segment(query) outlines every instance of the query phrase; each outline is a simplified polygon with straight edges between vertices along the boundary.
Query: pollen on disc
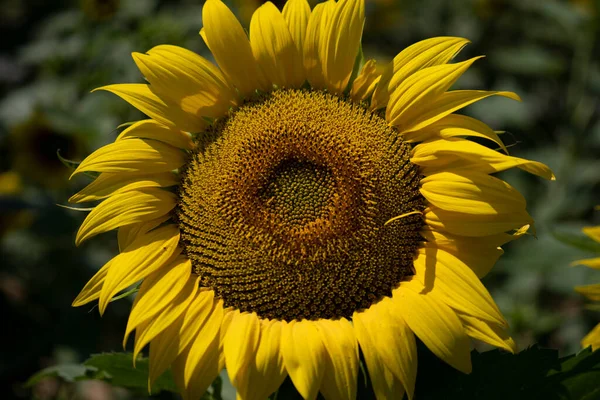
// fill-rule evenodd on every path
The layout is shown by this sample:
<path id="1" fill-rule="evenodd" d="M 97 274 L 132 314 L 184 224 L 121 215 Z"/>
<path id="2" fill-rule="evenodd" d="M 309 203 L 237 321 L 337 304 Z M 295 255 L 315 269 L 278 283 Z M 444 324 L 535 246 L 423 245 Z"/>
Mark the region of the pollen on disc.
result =
<path id="1" fill-rule="evenodd" d="M 256 313 L 263 318 L 290 320 L 350 317 L 354 311 L 365 309 L 391 292 L 403 278 L 412 274 L 413 257 L 421 242 L 422 217 L 417 213 L 385 223 L 396 216 L 424 209 L 425 201 L 419 191 L 419 169 L 409 161 L 410 148 L 401 135 L 379 116 L 359 106 L 322 92 L 295 90 L 282 90 L 250 100 L 224 120 L 217 123 L 202 137 L 203 143 L 187 163 L 180 186 L 176 217 L 180 226 L 182 246 L 203 286 L 211 288 L 223 299 L 225 306 Z"/>

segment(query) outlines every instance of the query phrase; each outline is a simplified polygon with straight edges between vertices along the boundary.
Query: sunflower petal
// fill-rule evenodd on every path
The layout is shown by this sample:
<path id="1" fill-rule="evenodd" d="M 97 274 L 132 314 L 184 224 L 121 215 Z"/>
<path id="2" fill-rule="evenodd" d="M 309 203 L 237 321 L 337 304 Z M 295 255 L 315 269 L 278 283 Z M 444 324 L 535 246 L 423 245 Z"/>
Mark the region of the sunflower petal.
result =
<path id="1" fill-rule="evenodd" d="M 94 91 L 101 90 L 110 92 L 120 97 L 151 118 L 164 125 L 175 129 L 179 129 L 190 132 L 200 132 L 206 127 L 206 123 L 203 119 L 193 116 L 182 109 L 179 105 L 165 97 L 159 96 L 148 84 L 114 84 L 95 89 Z"/>
<path id="2" fill-rule="evenodd" d="M 364 353 L 366 347 L 377 354 L 379 360 L 401 381 L 409 399 L 413 399 L 417 370 L 417 354 L 415 336 L 399 313 L 397 304 L 388 298 L 384 299 L 362 312 L 356 312 L 353 316 L 353 321 L 356 327 L 358 338 Z"/>
<path id="3" fill-rule="evenodd" d="M 179 229 L 174 225 L 168 225 L 139 236 L 136 240 L 121 253 L 111 260 L 112 264 L 106 276 L 104 284 L 100 295 L 99 308 L 101 314 L 104 312 L 110 300 L 115 294 L 147 276 L 151 273 L 162 267 L 174 256 L 179 254 L 177 247 L 179 240 Z"/>
<path id="4" fill-rule="evenodd" d="M 500 96 L 521 102 L 520 96 L 512 92 L 500 91 L 457 90 L 456 90 L 441 94 L 437 98 L 433 99 L 426 105 L 420 108 L 415 107 L 403 117 L 403 120 L 398 122 L 398 127 L 404 131 L 414 131 L 422 129 L 428 126 L 444 117 L 477 101 L 493 96 Z"/>
<path id="5" fill-rule="evenodd" d="M 168 265 L 150 274 L 143 280 L 130 313 L 125 333 L 124 348 L 130 333 L 140 324 L 153 318 L 169 305 L 174 302 L 175 299 L 183 289 L 191 274 L 191 263 L 187 258 L 179 256 Z"/>
<path id="6" fill-rule="evenodd" d="M 270 82 L 279 87 L 300 87 L 305 79 L 300 55 L 288 28 L 287 24 L 282 14 L 273 3 L 267 2 L 257 9 L 252 17 L 250 27 L 250 40 L 252 51 L 257 62 Z"/>
<path id="7" fill-rule="evenodd" d="M 586 348 L 590 346 L 592 347 L 592 351 L 596 351 L 600 346 L 600 324 L 598 324 L 581 340 L 581 344 L 583 348 Z"/>
<path id="8" fill-rule="evenodd" d="M 227 83 L 218 68 L 200 56 L 190 51 L 172 46 L 168 47 L 174 51 L 165 51 L 159 47 L 157 50 L 148 52 L 148 54 L 134 53 L 132 55 L 136 64 L 157 94 L 162 98 L 166 98 L 178 106 L 192 118 L 203 120 L 203 116 L 215 118 L 225 115 L 229 108 L 236 105 L 236 93 Z"/>
<path id="9" fill-rule="evenodd" d="M 285 4 L 283 10 L 283 16 L 286 22 L 300 58 L 302 61 L 303 53 L 303 49 L 307 28 L 307 27 L 311 12 L 310 6 L 306 0 L 288 0 Z"/>
<path id="10" fill-rule="evenodd" d="M 424 214 L 426 225 L 435 230 L 448 232 L 455 235 L 466 236 L 479 237 L 498 234 L 516 229 L 524 225 L 533 224 L 533 218 L 524 210 L 494 215 L 469 214 L 444 210 L 431 206 L 425 210 Z"/>
<path id="11" fill-rule="evenodd" d="M 583 265 L 592 268 L 596 269 L 600 269 L 600 257 L 596 258 L 584 259 L 577 260 L 571 263 L 572 266 L 579 265 Z"/>
<path id="12" fill-rule="evenodd" d="M 260 339 L 255 355 L 249 360 L 246 373 L 238 375 L 238 380 L 236 388 L 240 397 L 245 400 L 260 400 L 264 399 L 276 391 L 283 382 L 286 376 L 282 355 L 280 350 L 281 342 L 281 335 L 283 323 L 279 321 L 262 321 Z"/>
<path id="13" fill-rule="evenodd" d="M 217 353 L 219 352 L 220 344 L 220 330 L 224 315 L 223 304 L 222 300 L 218 300 L 214 306 L 211 313 L 194 339 L 187 354 L 183 378 L 184 383 L 186 387 L 196 385 L 205 389 L 199 394 L 203 394 L 206 389 L 223 367 L 224 364 L 210 380 L 203 380 L 203 384 L 199 385 L 194 382 L 198 377 L 198 369 L 203 367 L 206 362 L 207 357 L 212 357 L 210 353 L 215 345 Z M 217 354 L 217 361 L 221 357 Z"/>
<path id="14" fill-rule="evenodd" d="M 212 312 L 213 307 L 214 293 L 212 290 L 198 292 L 188 307 L 177 320 L 154 338 L 150 344 L 150 358 L 149 385 L 151 385 L 163 372 L 167 370 L 177 357 L 185 351 L 192 341 L 208 317 Z"/>
<path id="15" fill-rule="evenodd" d="M 93 277 L 89 280 L 81 291 L 75 299 L 72 304 L 73 307 L 79 307 L 99 298 L 106 276 L 111 265 L 111 260 L 106 263 L 103 267 L 99 269 Z"/>
<path id="16" fill-rule="evenodd" d="M 513 354 L 517 351 L 516 344 L 503 328 L 490 324 L 475 317 L 463 314 L 458 311 L 457 315 L 463 324 L 466 334 L 471 337 L 499 348 L 501 348 Z"/>
<path id="17" fill-rule="evenodd" d="M 459 173 L 451 172 L 441 172 L 430 175 L 421 180 L 422 185 L 420 192 L 430 204 L 441 209 L 459 213 L 483 215 L 497 215 L 525 210 L 526 202 L 523 196 L 515 189 L 504 181 L 481 172 L 464 170 Z"/>
<path id="18" fill-rule="evenodd" d="M 575 289 L 576 291 L 581 294 L 593 301 L 600 301 L 600 284 L 590 284 L 592 285 L 576 286 Z"/>
<path id="19" fill-rule="evenodd" d="M 596 241 L 600 243 L 600 226 L 595 226 L 593 227 L 584 227 L 582 230 L 587 236 Z"/>
<path id="20" fill-rule="evenodd" d="M 321 38 L 324 52 L 324 61 L 323 63 L 326 87 L 331 93 L 342 94 L 348 85 L 359 49 L 361 41 L 365 17 L 364 0 L 340 0 L 336 3 L 335 8 L 327 27 L 326 35 Z"/>
<path id="21" fill-rule="evenodd" d="M 499 246 L 511 241 L 519 238 L 527 232 L 529 226 L 525 225 L 512 234 L 504 233 L 493 235 L 478 237 L 468 237 L 456 235 L 446 232 L 427 229 L 422 231 L 421 235 L 432 245 L 445 251 L 453 255 L 474 271 L 477 276 L 481 279 L 489 272 L 503 252 Z"/>
<path id="22" fill-rule="evenodd" d="M 492 173 L 499 172 L 516 167 L 543 178 L 554 180 L 555 176 L 547 166 L 539 162 L 505 155 L 481 145 L 464 139 L 453 138 L 434 140 L 418 144 L 414 147 L 411 162 L 420 166 L 424 175 L 428 175 L 445 170 L 461 170 L 465 169 L 476 170 L 482 173 Z"/>
<path id="23" fill-rule="evenodd" d="M 359 102 L 367 100 L 372 94 L 380 80 L 380 75 L 377 70 L 375 59 L 371 59 L 366 61 L 361 71 L 353 82 L 350 94 L 351 99 L 355 102 Z"/>
<path id="24" fill-rule="evenodd" d="M 416 72 L 424 68 L 447 63 L 470 41 L 457 37 L 436 37 L 418 42 L 410 46 L 398 54 L 394 59 L 386 68 L 381 78 L 380 82 L 373 95 L 371 106 L 371 110 L 375 110 L 381 108 L 385 108 L 388 103 L 390 95 L 398 86 L 401 83 Z"/>
<path id="25" fill-rule="evenodd" d="M 210 323 L 218 328 L 207 332 L 208 335 L 199 335 L 189 348 L 179 356 L 175 361 L 173 365 L 173 372 L 176 383 L 184 400 L 195 400 L 200 399 L 225 365 L 220 356 L 220 338 L 218 334 L 218 330 L 222 316 L 222 307 L 217 307 L 211 318 Z"/>
<path id="26" fill-rule="evenodd" d="M 123 252 L 138 236 L 143 235 L 157 227 L 167 221 L 170 217 L 170 215 L 166 215 L 161 217 L 145 222 L 127 225 L 119 228 L 117 238 L 120 252 Z"/>
<path id="27" fill-rule="evenodd" d="M 237 387 L 238 379 L 238 374 L 244 374 L 247 369 L 247 365 L 252 357 L 256 354 L 260 338 L 260 324 L 256 313 L 241 313 L 236 310 L 223 341 L 227 372 L 233 385 Z"/>
<path id="28" fill-rule="evenodd" d="M 77 174 L 90 171 L 97 172 L 111 172 L 125 173 L 129 172 L 138 173 L 156 173 L 172 171 L 182 166 L 185 162 L 185 153 L 181 150 L 155 140 L 133 139 L 128 140 L 121 140 L 102 147 L 91 154 L 83 160 L 72 174 L 71 177 Z"/>
<path id="29" fill-rule="evenodd" d="M 327 355 L 326 350 L 318 330 L 314 321 L 303 320 L 301 321 L 292 321 L 284 325 L 282 334 L 281 347 L 285 367 L 294 385 L 303 398 L 311 400 L 316 398 L 320 386 L 325 372 L 324 367 Z"/>
<path id="30" fill-rule="evenodd" d="M 98 234 L 102 233 L 127 225 L 146 221 L 160 217 L 166 214 L 175 207 L 175 194 L 159 189 L 153 188 L 145 188 L 130 191 L 114 195 L 105 200 L 91 211 L 81 225 L 76 237 L 76 246 L 80 245 L 83 241 Z"/>
<path id="31" fill-rule="evenodd" d="M 402 316 L 410 328 L 429 349 L 441 359 L 453 367 L 465 373 L 470 373 L 472 368 L 471 364 L 469 342 L 462 325 L 455 312 L 450 308 L 429 295 L 418 293 L 423 286 L 414 280 L 401 283 L 400 287 L 393 292 L 393 299 L 398 302 Z"/>
<path id="32" fill-rule="evenodd" d="M 501 313 L 487 290 L 474 273 L 457 258 L 442 250 L 431 245 L 419 250 L 417 257 L 414 262 L 415 276 L 424 286 L 424 292 L 463 314 L 469 315 L 500 326 L 508 326 Z"/>
<path id="33" fill-rule="evenodd" d="M 174 323 L 182 314 L 187 308 L 192 300 L 193 300 L 198 289 L 199 278 L 189 276 L 184 286 L 173 300 L 153 318 L 145 321 L 137 326 L 146 324 L 141 334 L 136 336 L 133 357 L 135 359 L 141 350 L 158 335 Z"/>
<path id="34" fill-rule="evenodd" d="M 344 318 L 335 321 L 326 319 L 322 319 L 316 322 L 318 328 L 328 353 L 329 357 L 320 391 L 326 399 L 356 399 L 357 385 L 358 364 L 359 358 L 357 340 L 354 333 L 354 329 L 351 323 Z"/>
<path id="35" fill-rule="evenodd" d="M 304 68 L 308 79 L 311 85 L 315 89 L 324 89 L 326 85 L 325 83 L 324 64 L 324 50 L 321 49 L 322 44 L 327 40 L 327 28 L 335 7 L 335 1 L 331 0 L 319 4 L 313 9 L 308 22 L 304 44 L 303 53 Z"/>
<path id="36" fill-rule="evenodd" d="M 177 185 L 179 181 L 174 173 L 168 172 L 148 175 L 138 174 L 110 173 L 101 173 L 98 177 L 82 190 L 69 198 L 69 202 L 74 203 L 80 203 L 100 200 L 113 195 L 137 189 L 155 187 L 168 187 Z"/>
<path id="37" fill-rule="evenodd" d="M 431 108 L 430 103 L 436 99 L 452 86 L 458 79 L 475 61 L 482 57 L 475 57 L 459 63 L 451 64 L 446 64 L 429 67 L 418 71 L 407 78 L 391 93 L 386 112 L 386 119 L 390 124 L 395 126 L 402 131 L 417 130 L 414 125 L 413 121 L 423 114 L 423 111 Z"/>
<path id="38" fill-rule="evenodd" d="M 219 0 L 207 0 L 204 5 L 202 15 L 204 26 L 202 35 L 219 66 L 230 82 L 235 85 L 243 97 L 247 97 L 257 90 L 269 91 L 271 88 L 253 55 L 250 43 L 244 30 L 235 16 L 224 3 Z"/>
<path id="39" fill-rule="evenodd" d="M 141 120 L 128 127 L 117 137 L 116 141 L 125 139 L 138 138 L 157 140 L 165 143 L 177 148 L 188 150 L 192 150 L 195 146 L 189 134 L 163 125 L 153 120 Z"/>
<path id="40" fill-rule="evenodd" d="M 463 115 L 455 114 L 451 114 L 442 118 L 436 122 L 419 131 L 408 132 L 404 133 L 405 140 L 412 142 L 417 142 L 440 138 L 447 138 L 467 136 L 471 136 L 489 139 L 499 145 L 504 152 L 508 155 L 508 150 L 496 132 L 484 123 L 476 119 Z"/>
<path id="41" fill-rule="evenodd" d="M 379 356 L 378 348 L 368 329 L 368 325 L 364 325 L 360 317 L 355 320 L 353 316 L 353 324 L 356 336 L 359 342 L 362 353 L 364 357 L 374 393 L 377 400 L 384 400 L 396 398 L 402 399 L 405 393 L 404 386 L 400 379 L 394 374 L 390 370 L 381 359 Z M 417 361 L 415 358 L 415 364 L 412 366 L 416 371 Z"/>

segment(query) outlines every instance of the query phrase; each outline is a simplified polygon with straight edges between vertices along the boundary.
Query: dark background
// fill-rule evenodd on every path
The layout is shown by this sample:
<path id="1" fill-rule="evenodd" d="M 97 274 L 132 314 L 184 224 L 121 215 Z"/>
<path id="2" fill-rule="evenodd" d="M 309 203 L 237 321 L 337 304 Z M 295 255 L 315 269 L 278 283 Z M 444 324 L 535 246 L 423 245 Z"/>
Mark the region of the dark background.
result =
<path id="1" fill-rule="evenodd" d="M 30 390 L 21 386 L 38 369 L 59 363 L 83 361 L 89 354 L 119 349 L 131 301 L 127 299 L 112 303 L 102 319 L 92 305 L 74 309 L 69 305 L 92 274 L 117 252 L 116 235 L 106 234 L 75 248 L 74 234 L 86 213 L 62 208 L 69 196 L 88 182 L 83 177 L 68 181 L 69 170 L 56 158 L 57 149 L 64 157 L 79 160 L 101 145 L 114 141 L 117 125 L 142 117 L 136 110 L 108 93 L 90 93 L 90 89 L 112 83 L 143 82 L 129 54 L 145 51 L 158 44 L 181 45 L 211 58 L 197 31 L 201 28 L 202 1 L 118 0 L 49 1 L 35 0 L 0 0 L 0 208 L 0 309 L 1 315 L 0 398 L 38 398 L 129 399 L 136 395 L 93 381 L 68 386 L 50 378 Z M 494 271 L 484 280 L 509 321 L 520 349 L 536 342 L 568 354 L 577 351 L 580 340 L 599 319 L 572 286 L 600 281 L 600 273 L 579 267 L 568 267 L 572 260 L 594 256 L 580 231 L 582 226 L 600 223 L 600 212 L 593 209 L 600 201 L 600 2 L 592 0 L 565 1 L 553 0 L 367 0 L 367 17 L 363 45 L 366 58 L 376 58 L 381 67 L 408 44 L 437 35 L 463 36 L 473 41 L 457 58 L 487 54 L 460 79 L 456 87 L 492 90 L 513 90 L 523 98 L 522 104 L 501 98 L 490 98 L 467 108 L 464 112 L 506 132 L 503 137 L 512 155 L 543 161 L 553 168 L 559 180 L 549 183 L 517 170 L 502 175 L 525 195 L 536 222 L 537 238 L 530 236 L 509 245 Z M 227 1 L 247 28 L 253 10 L 261 3 L 257 0 Z"/>

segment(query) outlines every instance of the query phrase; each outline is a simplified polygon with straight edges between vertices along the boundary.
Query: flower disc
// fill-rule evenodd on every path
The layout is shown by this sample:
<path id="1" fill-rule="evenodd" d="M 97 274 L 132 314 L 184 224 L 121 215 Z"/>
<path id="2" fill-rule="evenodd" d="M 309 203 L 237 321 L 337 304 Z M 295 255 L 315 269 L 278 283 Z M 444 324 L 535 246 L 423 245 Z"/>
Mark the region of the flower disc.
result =
<path id="1" fill-rule="evenodd" d="M 212 288 L 226 305 L 243 311 L 256 312 L 260 317 L 284 320 L 350 317 L 357 310 L 365 309 L 391 292 L 405 276 L 413 275 L 412 262 L 421 239 L 422 218 L 418 213 L 390 221 L 395 217 L 424 209 L 425 203 L 420 193 L 418 168 L 409 161 L 410 148 L 399 133 L 376 114 L 324 92 L 295 90 L 280 90 L 248 102 L 215 127 L 188 163 L 182 179 L 176 211 L 184 250 L 203 286 Z"/>

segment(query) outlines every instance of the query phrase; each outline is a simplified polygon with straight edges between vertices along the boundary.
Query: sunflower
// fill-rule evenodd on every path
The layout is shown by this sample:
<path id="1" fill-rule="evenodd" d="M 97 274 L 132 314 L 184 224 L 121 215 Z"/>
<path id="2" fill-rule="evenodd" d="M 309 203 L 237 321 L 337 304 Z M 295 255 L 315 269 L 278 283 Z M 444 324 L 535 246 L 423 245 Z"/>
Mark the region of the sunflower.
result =
<path id="1" fill-rule="evenodd" d="M 598 324 L 582 339 L 581 344 L 584 348 L 591 346 L 593 350 L 600 348 L 600 324 Z M 593 301 L 600 301 L 600 284 L 590 284 L 592 285 L 579 286 L 574 289 Z M 600 257 L 595 258 L 578 260 L 572 263 L 573 266 L 578 265 L 583 265 L 595 269 L 600 269 Z M 583 232 L 592 239 L 600 244 L 600 226 L 596 226 L 594 227 L 589 227 L 583 228 Z M 596 208 L 600 209 L 600 206 Z"/>
<path id="2" fill-rule="evenodd" d="M 377 399 L 413 397 L 417 368 L 416 337 L 450 366 L 466 373 L 471 371 L 469 336 L 513 352 L 515 346 L 507 331 L 507 323 L 480 280 L 503 252 L 499 246 L 523 235 L 532 223 L 524 198 L 511 186 L 491 174 L 515 167 L 551 180 L 554 174 L 543 164 L 507 155 L 499 136 L 483 122 L 453 112 L 494 94 L 518 100 L 515 93 L 448 89 L 479 57 L 456 63 L 450 61 L 469 41 L 451 36 L 420 41 L 401 52 L 380 76 L 371 60 L 360 66 L 364 0 L 327 1 L 311 10 L 306 0 L 288 0 L 282 12 L 269 1 L 253 13 L 248 36 L 232 12 L 219 0 L 208 0 L 203 7 L 204 27 L 200 33 L 219 66 L 183 48 L 162 45 L 132 56 L 149 84 L 117 84 L 99 88 L 117 95 L 150 117 L 126 128 L 115 141 L 86 157 L 73 174 L 94 171 L 101 175 L 70 200 L 76 203 L 102 200 L 82 222 L 75 244 L 116 228 L 121 252 L 97 272 L 73 303 L 76 307 L 98 299 L 101 314 L 116 294 L 141 281 L 126 329 L 124 343 L 135 330 L 134 355 L 149 345 L 150 368 L 149 385 L 170 366 L 185 399 L 198 399 L 224 367 L 241 399 L 263 399 L 276 390 L 288 375 L 303 398 L 354 399 L 360 360 L 364 360 Z M 503 153 L 468 140 L 472 136 L 489 140 Z"/>

